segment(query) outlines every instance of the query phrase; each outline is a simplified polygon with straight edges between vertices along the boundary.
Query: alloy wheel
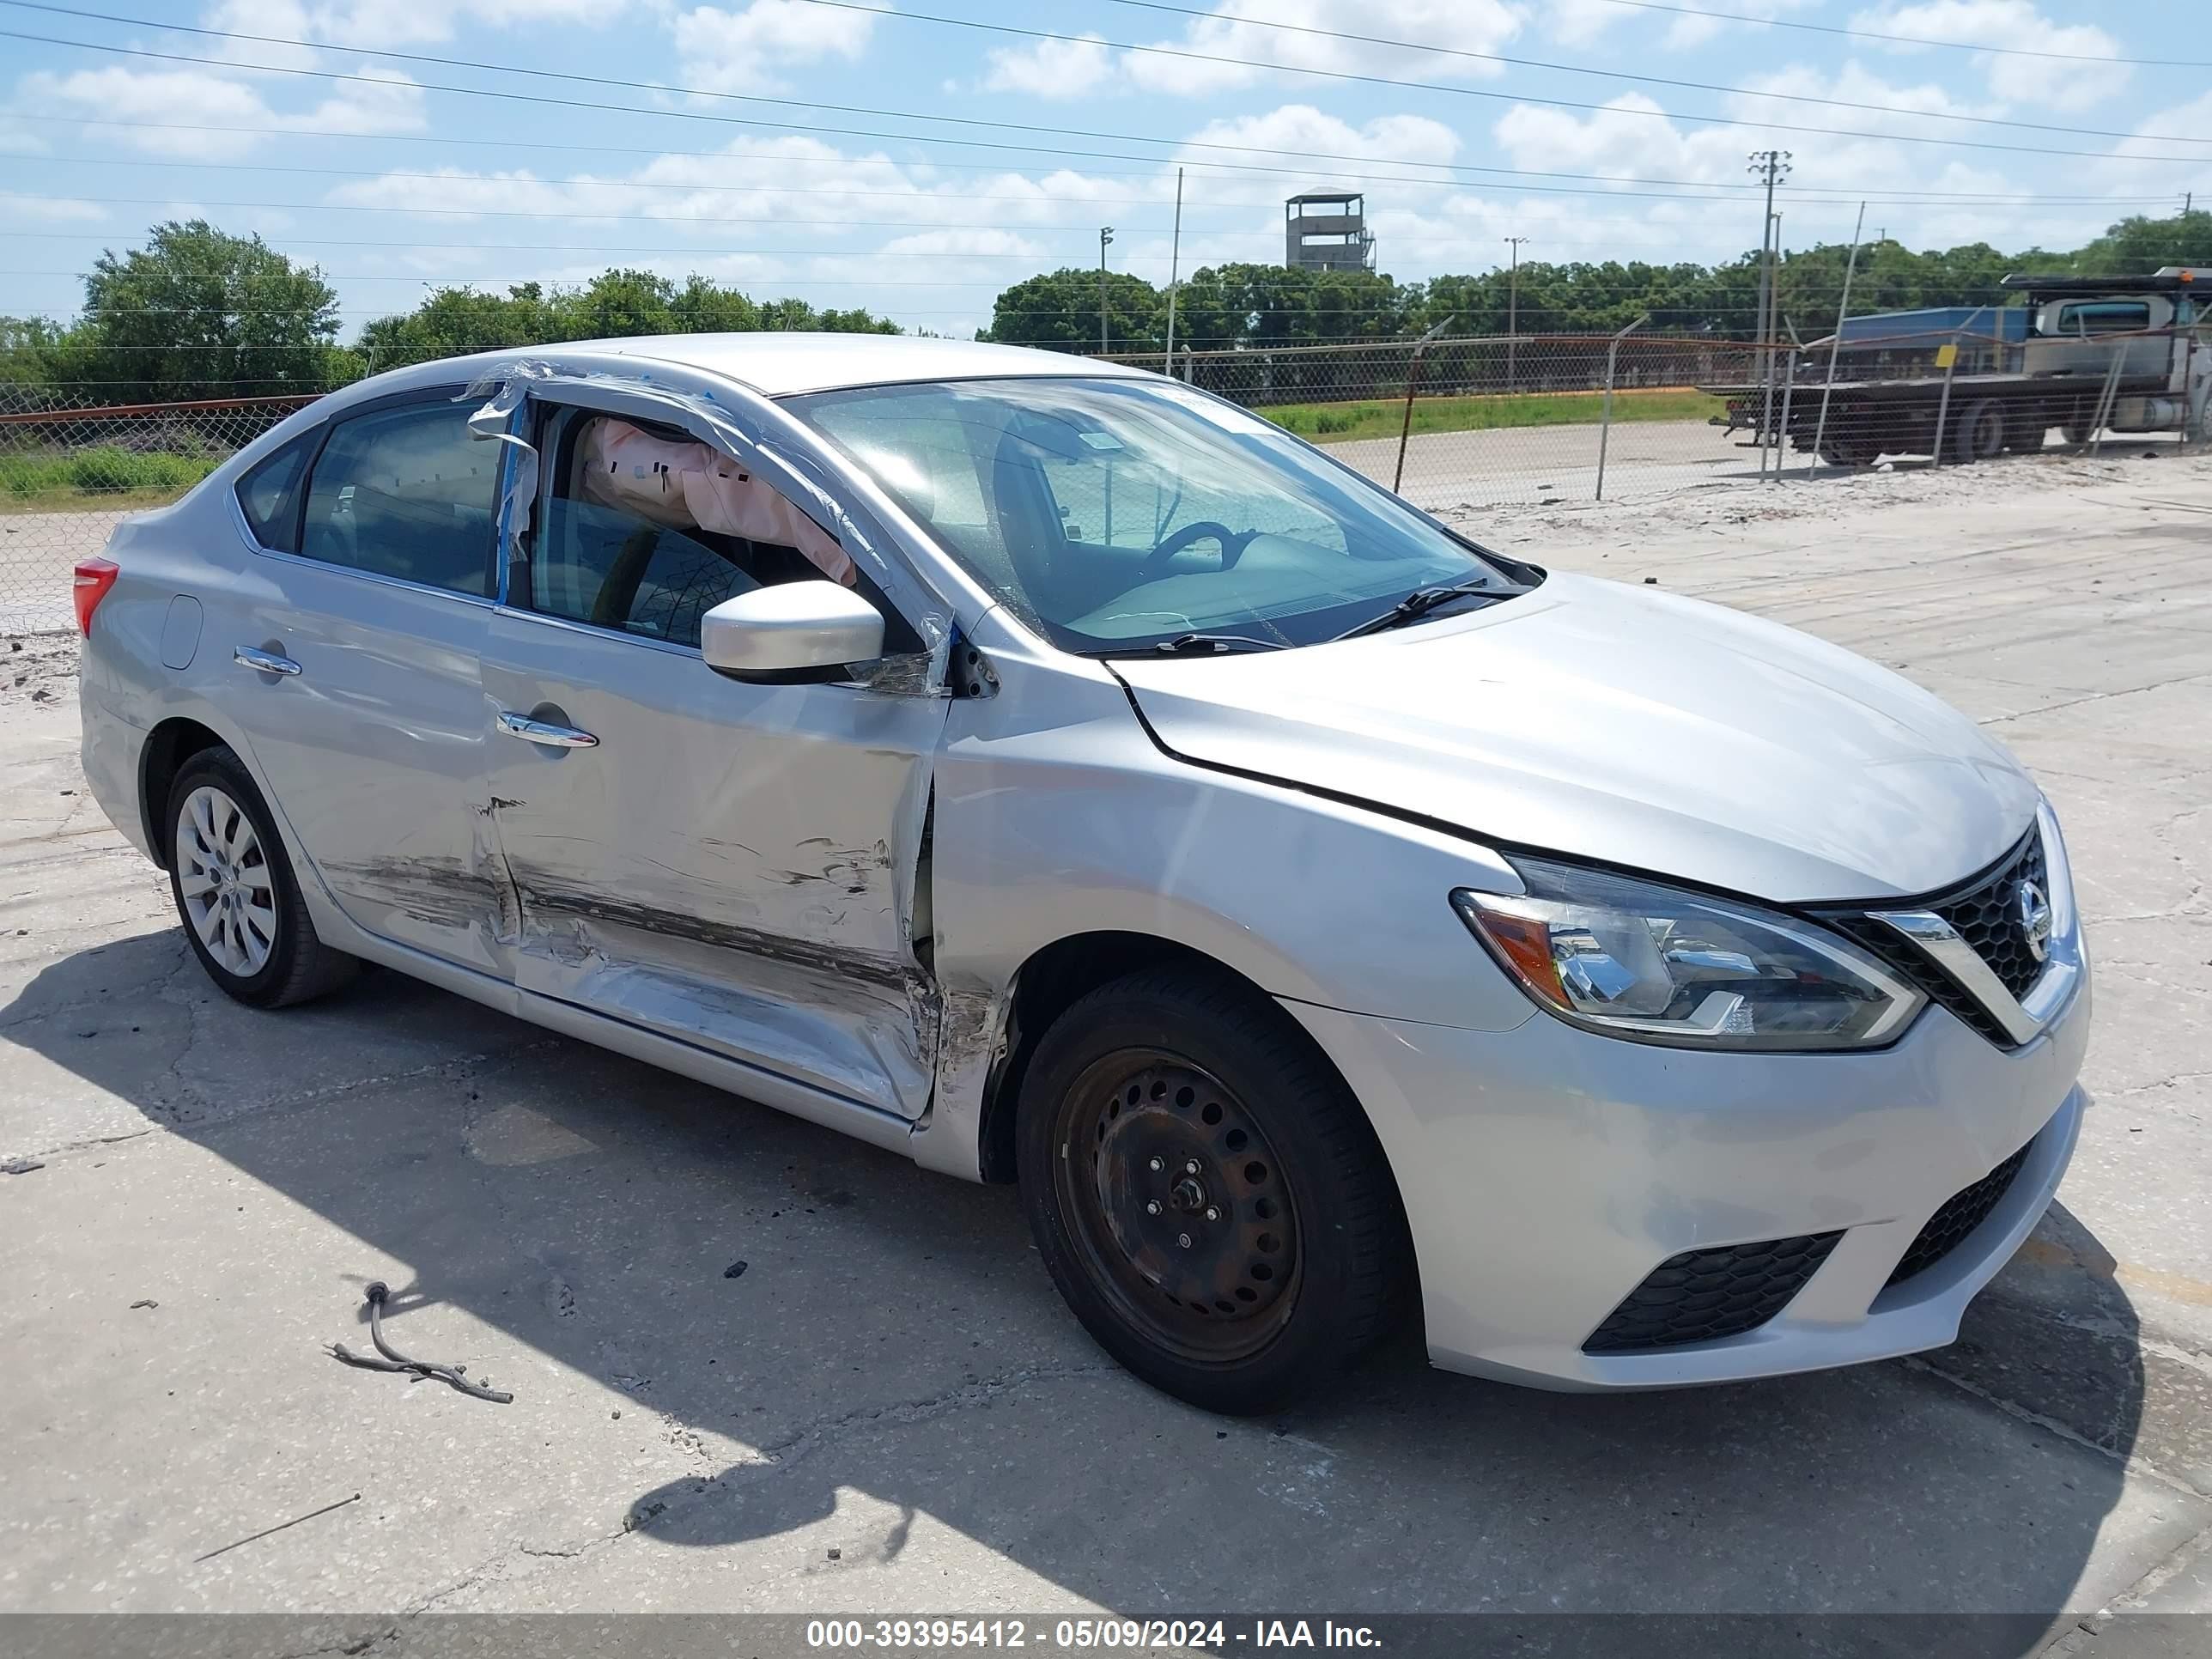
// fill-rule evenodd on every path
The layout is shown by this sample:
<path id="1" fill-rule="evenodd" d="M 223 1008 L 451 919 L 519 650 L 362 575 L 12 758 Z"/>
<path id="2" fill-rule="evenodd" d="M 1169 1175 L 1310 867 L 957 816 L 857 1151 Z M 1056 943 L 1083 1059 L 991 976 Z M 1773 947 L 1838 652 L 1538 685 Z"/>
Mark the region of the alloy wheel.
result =
<path id="1" fill-rule="evenodd" d="M 234 976 L 250 979 L 267 966 L 277 939 L 276 893 L 267 856 L 249 816 L 227 792 L 210 785 L 202 785 L 187 794 L 179 811 L 175 837 L 178 887 L 185 916 L 214 962 Z"/>

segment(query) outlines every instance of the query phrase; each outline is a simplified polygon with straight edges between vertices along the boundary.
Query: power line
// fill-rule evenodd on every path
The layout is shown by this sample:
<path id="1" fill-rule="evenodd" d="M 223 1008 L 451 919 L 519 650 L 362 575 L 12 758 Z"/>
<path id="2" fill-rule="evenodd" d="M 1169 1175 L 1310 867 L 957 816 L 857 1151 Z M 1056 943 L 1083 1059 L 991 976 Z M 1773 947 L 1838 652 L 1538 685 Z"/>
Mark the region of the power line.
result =
<path id="1" fill-rule="evenodd" d="M 848 193 L 913 200 L 916 191 L 843 192 L 829 186 L 768 186 L 751 184 L 715 185 L 696 181 L 601 178 L 586 175 L 562 178 L 344 167 L 320 165 L 167 160 L 150 157 L 41 156 L 48 164 L 300 174 L 313 177 L 416 180 L 444 184 L 487 184 L 523 188 L 669 191 L 691 195 L 790 193 L 819 196 Z M 2117 202 L 2166 202 L 2170 191 L 2132 198 L 2089 193 L 2075 197 L 1975 197 L 1959 191 L 1924 204 L 1913 198 L 1870 198 L 1888 205 L 2052 206 L 2100 206 Z M 1103 198 L 1044 193 L 980 197 L 963 191 L 960 200 L 995 199 L 1082 206 L 1096 205 Z M 1460 186 L 1626 199 L 1627 191 L 1482 185 Z M 1735 203 L 1737 198 L 1723 195 L 1668 194 L 1638 191 L 1638 198 Z M 1436 188 L 1455 188 L 1452 181 L 1382 181 L 1413 182 Z M 1162 205 L 1152 198 L 1126 198 L 1130 204 Z M 905 221 L 918 228 L 935 228 L 935 221 Z M 21 192 L 6 191 L 17 199 L 73 199 L 30 197 Z M 1805 199 L 1825 205 L 1834 198 L 1814 195 Z M 1602 178 L 1599 175 L 1537 174 L 1540 176 Z M 1311 174 L 1284 173 L 1276 176 L 1305 178 Z M 979 228 L 1013 229 L 1015 226 L 994 225 Z M 1273 204 L 1249 204 L 1272 210 Z"/>
<path id="2" fill-rule="evenodd" d="M 1795 30 L 1909 46 L 1966 51 L 2047 60 L 2163 68 L 2212 69 L 2212 61 L 2103 57 L 1936 39 L 1715 10 L 1649 0 L 1601 0 L 1605 3 L 1626 8 L 1717 21 Z M 1115 3 L 1134 3 L 1134 0 L 1112 0 Z"/>
<path id="3" fill-rule="evenodd" d="M 465 96 L 770 129 L 1031 153 L 1097 157 L 1099 153 L 1065 149 L 769 121 L 690 110 L 651 109 L 503 90 L 424 82 L 397 82 L 387 78 L 299 66 L 242 63 L 236 60 L 0 30 L 0 37 L 154 60 L 374 86 L 386 91 L 400 85 Z M 1060 133 L 1115 142 L 1366 162 L 1376 159 L 1331 152 L 1311 152 L 1004 122 L 680 88 L 429 55 L 161 24 L 137 18 L 119 18 L 125 23 L 315 50 L 357 52 L 393 59 L 646 91 L 662 97 L 672 94 L 825 110 L 836 112 L 1036 133 Z M 1753 119 L 1622 108 L 1615 106 L 1468 88 L 1449 88 L 1469 95 L 1510 102 L 1734 127 L 2015 153 L 2112 160 L 2110 151 L 2086 151 L 1912 134 L 1805 126 Z M 1453 164 L 1379 158 L 1391 164 L 1454 173 L 1471 170 Z M 2207 159 L 2202 156 L 2130 155 L 2127 161 L 2195 164 Z M 1403 85 L 1388 79 L 1335 71 L 1311 71 L 1336 78 Z M 975 23 L 973 27 L 1034 36 L 1041 32 Z M 1166 158 L 1110 155 L 1099 159 L 1144 161 Z M 1230 168 L 1235 164 L 1193 161 L 1192 166 Z M 811 0 L 815 3 L 851 4 L 851 0 Z M 27 5 L 32 0 L 0 0 L 0 4 Z M 108 21 L 106 14 L 73 14 Z"/>
<path id="4" fill-rule="evenodd" d="M 2146 134 L 1929 111 L 1807 94 L 1771 92 L 1407 42 L 1294 25 L 1255 23 L 1264 27 L 1522 68 L 1881 113 L 2083 137 L 2201 143 L 2212 141 L 2181 135 Z M 1156 45 L 1149 46 L 864 3 L 860 0 L 805 0 L 818 7 L 1054 42 L 1096 45 L 1105 49 L 1446 94 L 1588 110 L 1612 107 L 1346 70 L 1283 64 L 1254 64 L 1245 59 Z M 15 9 L 204 36 L 338 52 L 361 52 L 390 59 L 529 75 L 640 90 L 676 91 L 687 95 L 746 96 L 686 88 L 654 88 L 651 83 L 391 51 L 173 23 L 48 3 L 46 0 L 0 0 Z M 1159 5 L 1151 8 L 1201 17 L 1208 15 L 1176 6 Z M 1731 118 L 1686 116 L 1680 118 L 1740 125 Z M 1840 132 L 1835 136 L 1882 137 L 1890 135 Z M 1826 132 L 1827 129 L 1775 129 Z M 907 118 L 955 118 L 910 115 Z M 1221 19 L 1235 24 L 1253 20 Z"/>
<path id="5" fill-rule="evenodd" d="M 532 244 L 503 240 L 494 242 L 434 242 L 408 239 L 346 239 L 284 235 L 285 247 L 338 247 L 416 251 L 541 252 L 586 253 L 626 252 L 683 258 L 743 255 L 778 256 L 788 250 L 757 243 L 741 247 L 606 243 L 603 241 Z M 915 230 L 911 221 L 812 221 L 769 218 L 720 221 L 731 223 L 772 225 L 801 228 L 865 228 Z M 1607 236 L 1584 240 L 1547 239 L 1547 246 L 1567 247 L 1679 247 L 1681 239 L 1647 240 Z M 1488 247 L 1489 239 L 1408 235 L 1393 238 L 1393 246 L 1425 249 Z M 1186 238 L 1206 245 L 1221 241 L 1280 243 L 1278 233 L 1209 229 L 1194 238 L 1186 226 Z M 9 230 L 10 240 L 106 240 L 106 232 Z M 1031 228 L 1018 234 L 1042 236 L 1091 236 L 1088 228 L 1071 225 Z M 1162 242 L 1170 239 L 1167 228 L 1117 229 L 1116 245 L 1133 234 Z M 939 223 L 928 229 L 997 230 L 1000 226 Z M 1644 224 L 1645 221 L 1594 218 L 1576 222 Z M 954 249 L 919 257 L 965 258 Z M 1507 237 L 1508 242 L 1529 239 Z"/>
<path id="6" fill-rule="evenodd" d="M 2187 136 L 2145 134 L 1923 110 L 1808 94 L 1777 92 L 1597 68 L 1215 13 L 1146 0 L 1112 0 L 1121 3 L 1239 27 L 1257 27 L 1518 68 L 1865 112 L 2075 136 L 2202 143 L 2209 141 Z M 1148 46 L 868 4 L 857 0 L 804 0 L 819 7 L 1064 43 L 1094 45 L 1109 50 L 1232 65 L 1243 68 L 1423 90 L 1443 94 L 1544 103 L 1554 100 L 1398 77 L 1279 63 L 1268 63 L 1155 45 Z M 4 0 L 4 3 L 80 16 L 103 16 L 23 0 Z M 1566 103 L 1559 106 L 1589 109 L 1611 106 Z"/>
<path id="7" fill-rule="evenodd" d="M 442 135 L 323 131 L 299 126 L 259 126 L 137 121 L 81 116 L 62 112 L 17 109 L 0 115 L 87 126 L 366 142 L 424 143 L 721 161 L 733 160 L 731 151 L 573 143 L 519 138 L 475 138 Z M 2129 197 L 2102 192 L 2051 195 L 1971 191 L 1893 191 L 1868 198 L 1863 189 L 1807 185 L 1795 192 L 1802 200 L 1854 203 L 1862 199 L 1886 204 L 1956 202 L 1974 205 L 2037 206 L 2167 202 L 2171 191 Z M 1688 180 L 1467 166 L 1459 170 L 1502 177 L 1574 179 L 1641 188 L 1650 185 L 1674 185 L 1718 192 L 1711 196 L 1657 199 L 1721 199 L 1758 188 L 1726 180 Z M 1042 191 L 998 194 L 962 191 L 963 200 L 1060 201 L 1088 205 L 1165 205 L 1164 198 L 1058 197 Z M 135 157 L 40 157 L 44 161 L 65 164 L 162 167 L 222 170 L 258 164 Z M 914 190 L 864 192 L 832 185 L 714 187 L 670 183 L 666 189 L 739 188 L 754 192 L 913 198 Z M 1501 190 L 1520 187 L 1476 181 L 1411 180 L 1369 175 L 1327 174 L 1355 182 L 1413 183 L 1443 187 L 1465 182 L 1468 187 Z M 1000 172 L 1003 165 L 931 162 L 926 164 L 938 172 Z M 1095 169 L 1087 176 L 1159 179 L 1158 171 L 1115 173 Z M 1304 179 L 1317 176 L 1306 169 L 1274 169 L 1273 176 Z M 483 179 L 490 175 L 441 173 L 389 176 Z M 1559 194 L 1620 196 L 1622 191 L 1559 191 Z M 339 173 L 345 169 L 325 167 L 293 170 Z M 532 178 L 513 182 L 538 184 L 562 182 Z M 586 179 L 575 182 L 615 184 L 620 180 Z M 362 169 L 355 176 L 387 176 Z M 886 159 L 879 165 L 894 167 L 904 165 Z"/>

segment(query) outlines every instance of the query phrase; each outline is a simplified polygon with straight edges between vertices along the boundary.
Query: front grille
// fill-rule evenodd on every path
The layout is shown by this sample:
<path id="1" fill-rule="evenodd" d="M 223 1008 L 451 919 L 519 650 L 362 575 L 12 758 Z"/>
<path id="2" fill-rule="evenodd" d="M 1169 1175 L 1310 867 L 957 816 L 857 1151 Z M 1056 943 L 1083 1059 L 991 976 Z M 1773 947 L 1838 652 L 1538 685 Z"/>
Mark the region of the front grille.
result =
<path id="1" fill-rule="evenodd" d="M 1665 1261 L 1620 1303 L 1583 1346 L 1583 1352 L 1595 1354 L 1641 1352 L 1717 1340 L 1755 1329 L 1774 1317 L 1804 1286 L 1841 1237 L 1839 1231 L 1683 1252 Z"/>
<path id="2" fill-rule="evenodd" d="M 1930 903 L 1928 908 L 1942 916 L 1984 960 L 2015 999 L 2023 997 L 2041 974 L 2043 964 L 2031 951 L 2019 914 L 2017 890 L 2021 880 L 2032 881 L 2047 894 L 2047 876 L 2039 832 L 2033 830 L 2001 869 L 1966 892 Z"/>
<path id="3" fill-rule="evenodd" d="M 2030 1147 L 2024 1146 L 1989 1173 L 1947 1200 L 1918 1233 L 1886 1284 L 1893 1286 L 1936 1265 L 1986 1220 L 2008 1192 L 2027 1159 Z"/>
<path id="4" fill-rule="evenodd" d="M 1987 963 L 2014 998 L 2024 997 L 2045 965 L 2034 958 L 2019 916 L 2016 887 L 2025 878 L 2048 891 L 2046 866 L 2039 829 L 2034 827 L 1992 867 L 1953 890 L 1930 898 L 1899 901 L 1885 909 L 1925 909 L 1942 916 Z M 1917 946 L 1887 923 L 1864 913 L 1829 913 L 1826 918 L 1992 1043 L 2010 1048 L 2015 1042 L 1995 1018 Z"/>

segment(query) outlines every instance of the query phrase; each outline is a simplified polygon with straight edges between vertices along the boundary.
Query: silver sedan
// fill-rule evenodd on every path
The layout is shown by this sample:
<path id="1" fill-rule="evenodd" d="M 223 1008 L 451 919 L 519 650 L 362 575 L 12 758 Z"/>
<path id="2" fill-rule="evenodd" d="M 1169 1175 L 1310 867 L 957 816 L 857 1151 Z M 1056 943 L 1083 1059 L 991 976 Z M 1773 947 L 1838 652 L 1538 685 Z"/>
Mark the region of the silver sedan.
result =
<path id="1" fill-rule="evenodd" d="M 1044 1266 L 1100 1345 L 1159 1388 L 1222 1411 L 1267 1410 L 1338 1376 L 1394 1319 L 1417 1309 L 1437 1364 L 1554 1388 L 1631 1388 L 1769 1376 L 1937 1346 L 2046 1207 L 2075 1143 L 2090 995 L 2063 841 L 2039 790 L 2010 755 L 1927 692 L 1844 651 L 1730 611 L 1559 574 L 1486 550 L 1238 407 L 1157 375 L 1006 347 L 866 337 L 732 335 L 608 342 L 422 365 L 368 380 L 295 415 L 77 568 L 86 772 L 108 816 L 167 872 L 191 947 L 225 993 L 270 1009 L 333 990 L 370 962 L 978 1180 L 1017 1182 Z"/>

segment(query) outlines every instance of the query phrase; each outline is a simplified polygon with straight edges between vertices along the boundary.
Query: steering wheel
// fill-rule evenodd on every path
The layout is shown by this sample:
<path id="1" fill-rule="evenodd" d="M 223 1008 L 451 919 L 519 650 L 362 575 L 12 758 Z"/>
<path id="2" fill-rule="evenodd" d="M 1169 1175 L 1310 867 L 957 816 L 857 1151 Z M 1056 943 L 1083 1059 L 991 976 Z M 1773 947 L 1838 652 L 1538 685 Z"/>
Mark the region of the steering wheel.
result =
<path id="1" fill-rule="evenodd" d="M 1158 544 L 1142 561 L 1136 574 L 1139 581 L 1155 580 L 1163 574 L 1174 557 L 1198 541 L 1214 538 L 1221 546 L 1221 569 L 1233 568 L 1248 544 L 1259 533 L 1255 530 L 1240 534 L 1215 521 L 1199 521 L 1184 526 Z"/>

